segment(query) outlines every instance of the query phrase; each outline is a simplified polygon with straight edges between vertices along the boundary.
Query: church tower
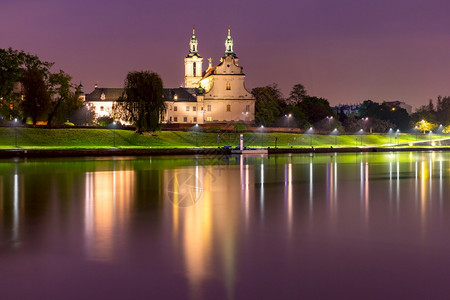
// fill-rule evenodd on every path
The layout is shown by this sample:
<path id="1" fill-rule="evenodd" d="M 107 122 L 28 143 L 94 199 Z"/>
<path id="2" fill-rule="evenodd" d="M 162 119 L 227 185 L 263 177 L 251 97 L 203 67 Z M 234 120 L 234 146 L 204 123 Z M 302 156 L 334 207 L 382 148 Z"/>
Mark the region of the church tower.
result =
<path id="1" fill-rule="evenodd" d="M 231 30 L 229 27 L 227 37 L 225 43 L 225 52 L 223 57 L 222 60 L 227 57 L 229 56 L 233 58 L 237 66 L 239 60 L 237 56 L 234 52 L 233 47 L 233 40 L 231 36 Z"/>
<path id="2" fill-rule="evenodd" d="M 202 64 L 203 58 L 199 55 L 198 50 L 198 42 L 195 33 L 195 29 L 193 29 L 192 34 L 189 45 L 190 45 L 190 49 L 188 54 L 184 60 L 185 62 L 185 69 L 184 88 L 197 88 L 200 80 L 202 77 Z"/>

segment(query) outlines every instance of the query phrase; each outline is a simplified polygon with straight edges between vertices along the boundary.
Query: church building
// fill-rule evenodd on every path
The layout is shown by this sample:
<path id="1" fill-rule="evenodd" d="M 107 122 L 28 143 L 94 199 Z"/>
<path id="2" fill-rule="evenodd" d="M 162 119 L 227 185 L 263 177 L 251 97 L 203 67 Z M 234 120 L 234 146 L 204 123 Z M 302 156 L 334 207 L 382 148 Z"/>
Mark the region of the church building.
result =
<path id="1" fill-rule="evenodd" d="M 189 44 L 189 52 L 184 61 L 185 68 L 184 87 L 174 88 L 164 88 L 164 95 L 166 110 L 162 123 L 188 123 L 193 124 L 216 123 L 253 123 L 255 114 L 255 97 L 245 88 L 243 68 L 239 64 L 239 59 L 233 49 L 233 41 L 229 28 L 225 44 L 225 52 L 217 65 L 213 67 L 211 58 L 208 60 L 209 64 L 207 69 L 203 71 L 203 60 L 198 51 L 198 42 L 194 29 Z M 120 97 L 122 89 L 114 88 L 100 88 L 96 86 L 93 92 L 85 95 L 85 100 L 88 106 L 94 110 L 97 117 L 111 115 L 113 104 Z"/>

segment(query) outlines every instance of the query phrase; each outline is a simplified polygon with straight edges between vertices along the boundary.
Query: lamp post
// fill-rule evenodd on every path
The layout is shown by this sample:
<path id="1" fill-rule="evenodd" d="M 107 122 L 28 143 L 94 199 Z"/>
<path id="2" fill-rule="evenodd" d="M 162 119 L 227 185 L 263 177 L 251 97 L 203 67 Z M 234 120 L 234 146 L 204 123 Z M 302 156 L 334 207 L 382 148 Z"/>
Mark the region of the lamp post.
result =
<path id="1" fill-rule="evenodd" d="M 430 146 L 432 146 L 432 131 L 430 130 L 429 134 Z"/>
<path id="2" fill-rule="evenodd" d="M 15 140 L 15 148 L 16 148 L 18 147 L 17 142 L 17 118 L 14 119 L 14 124 Z"/>
<path id="3" fill-rule="evenodd" d="M 292 114 L 285 114 L 285 118 L 287 118 L 288 124 L 288 128 L 290 128 L 290 119 L 292 116 Z"/>
<path id="4" fill-rule="evenodd" d="M 313 127 L 311 127 L 305 132 L 309 135 L 310 139 L 310 145 L 312 148 L 313 144 L 312 137 L 313 131 Z"/>
<path id="5" fill-rule="evenodd" d="M 362 129 L 360 129 L 360 139 L 361 147 L 363 144 L 363 136 L 364 130 Z"/>
<path id="6" fill-rule="evenodd" d="M 198 147 L 198 130 L 197 130 L 199 125 L 197 124 L 196 124 L 194 129 L 196 134 L 195 133 L 196 141 L 196 147 Z"/>
<path id="7" fill-rule="evenodd" d="M 368 126 L 368 122 L 366 122 L 370 119 L 367 117 L 363 118 L 361 118 L 362 123 L 362 127 L 366 129 L 364 130 L 369 130 L 370 133 L 372 131 L 368 128 L 367 124 Z"/>
<path id="8" fill-rule="evenodd" d="M 331 133 L 331 121 L 333 118 L 333 116 L 327 116 L 326 118 L 328 121 L 328 128 Z"/>
<path id="9" fill-rule="evenodd" d="M 390 140 L 390 144 L 392 144 L 392 135 L 393 131 L 391 127 L 388 132 L 389 134 Z"/>
<path id="10" fill-rule="evenodd" d="M 415 138 L 417 142 L 418 128 L 416 125 L 414 128 L 415 134 Z"/>
<path id="11" fill-rule="evenodd" d="M 399 135 L 400 131 L 398 128 L 396 132 L 397 145 L 399 145 Z"/>
<path id="12" fill-rule="evenodd" d="M 263 137 L 264 125 L 261 125 L 260 128 L 261 133 L 260 136 L 260 146 L 263 147 Z"/>
<path id="13" fill-rule="evenodd" d="M 114 122 L 112 123 L 113 127 L 113 145 L 115 149 L 116 146 L 116 133 L 115 135 L 116 122 Z"/>
<path id="14" fill-rule="evenodd" d="M 330 133 L 334 135 L 334 143 L 336 147 L 337 145 L 337 136 L 339 132 L 338 131 L 336 127 L 335 129 Z"/>

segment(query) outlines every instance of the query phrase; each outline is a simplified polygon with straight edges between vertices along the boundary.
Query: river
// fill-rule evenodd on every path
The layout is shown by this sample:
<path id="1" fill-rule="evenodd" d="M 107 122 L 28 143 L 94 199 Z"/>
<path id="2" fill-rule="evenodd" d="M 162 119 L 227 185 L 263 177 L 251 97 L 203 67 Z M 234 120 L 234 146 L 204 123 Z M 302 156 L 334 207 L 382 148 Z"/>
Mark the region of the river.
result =
<path id="1" fill-rule="evenodd" d="M 250 156 L 200 156 L 0 160 L 0 296 L 4 299 L 226 299 L 379 298 L 445 298 L 450 291 L 450 197 L 450 153 L 442 152 L 383 153 Z"/>

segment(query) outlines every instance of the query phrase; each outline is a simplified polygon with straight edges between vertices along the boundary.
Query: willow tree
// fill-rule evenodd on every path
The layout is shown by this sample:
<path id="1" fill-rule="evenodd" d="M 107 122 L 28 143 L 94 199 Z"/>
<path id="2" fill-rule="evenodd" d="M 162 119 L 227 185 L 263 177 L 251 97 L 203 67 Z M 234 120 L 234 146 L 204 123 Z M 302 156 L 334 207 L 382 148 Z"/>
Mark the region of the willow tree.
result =
<path id="1" fill-rule="evenodd" d="M 159 75 L 155 73 L 147 71 L 140 71 L 138 72 L 131 72 L 127 75 L 124 86 L 124 91 L 115 108 L 116 114 L 121 115 L 122 118 L 136 126 L 136 131 L 140 133 L 144 131 L 153 131 L 159 128 L 159 126 L 165 112 L 165 106 L 163 96 L 163 84 Z"/>

